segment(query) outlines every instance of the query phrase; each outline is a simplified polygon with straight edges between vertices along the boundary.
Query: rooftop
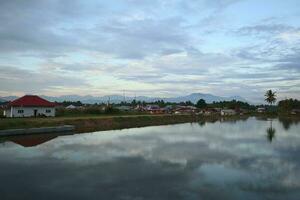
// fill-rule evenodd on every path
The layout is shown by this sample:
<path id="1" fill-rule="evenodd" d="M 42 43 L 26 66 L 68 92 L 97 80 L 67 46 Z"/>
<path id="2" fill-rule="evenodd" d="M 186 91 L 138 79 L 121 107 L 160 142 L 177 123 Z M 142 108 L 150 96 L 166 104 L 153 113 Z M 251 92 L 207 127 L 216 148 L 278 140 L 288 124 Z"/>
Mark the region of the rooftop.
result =
<path id="1" fill-rule="evenodd" d="M 32 106 L 37 107 L 53 107 L 57 104 L 48 101 L 36 95 L 26 95 L 22 97 L 12 101 L 9 103 L 8 104 L 9 107 L 14 106 L 19 106 L 28 107 Z"/>

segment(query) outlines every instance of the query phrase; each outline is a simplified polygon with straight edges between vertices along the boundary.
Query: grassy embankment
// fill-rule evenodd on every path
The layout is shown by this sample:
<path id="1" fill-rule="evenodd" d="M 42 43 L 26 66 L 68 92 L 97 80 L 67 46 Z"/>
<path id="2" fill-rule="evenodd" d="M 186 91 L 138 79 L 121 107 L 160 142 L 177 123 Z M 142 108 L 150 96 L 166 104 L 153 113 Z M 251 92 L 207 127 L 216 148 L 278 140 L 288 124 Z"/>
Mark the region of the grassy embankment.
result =
<path id="1" fill-rule="evenodd" d="M 74 125 L 76 132 L 81 132 L 96 131 L 118 129 L 127 128 L 148 126 L 153 125 L 160 125 L 180 123 L 198 121 L 199 117 L 188 115 L 151 115 L 95 115 L 67 117 L 43 118 L 4 118 L 0 119 L 0 130 L 7 129 L 23 128 L 42 127 L 52 126 L 67 125 Z"/>

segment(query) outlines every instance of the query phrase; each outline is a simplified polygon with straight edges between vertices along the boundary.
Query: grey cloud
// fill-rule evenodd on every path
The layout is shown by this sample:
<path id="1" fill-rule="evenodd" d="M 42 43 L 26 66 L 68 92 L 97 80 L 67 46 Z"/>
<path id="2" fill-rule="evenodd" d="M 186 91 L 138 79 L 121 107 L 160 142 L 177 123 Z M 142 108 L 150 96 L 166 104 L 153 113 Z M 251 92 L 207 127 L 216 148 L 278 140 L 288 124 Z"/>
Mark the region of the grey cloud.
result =
<path id="1" fill-rule="evenodd" d="M 51 5 L 47 2 L 42 3 L 42 1 L 26 1 L 26 3 L 21 1 L 6 1 L 2 1 L 2 5 L 0 7 L 0 20 L 1 24 L 0 33 L 0 38 L 1 46 L 0 50 L 4 52 L 11 51 L 20 51 L 41 50 L 48 49 L 62 45 L 66 45 L 66 38 L 62 37 L 57 34 L 51 29 L 54 25 L 55 21 L 54 13 L 50 12 L 51 10 Z"/>
<path id="2" fill-rule="evenodd" d="M 156 54 L 169 54 L 182 51 L 183 47 L 188 43 L 188 37 L 181 27 L 182 19 L 177 17 L 173 18 L 159 19 L 154 18 L 125 20 L 123 19 L 129 16 L 130 8 L 124 11 L 113 12 L 115 8 L 95 2 L 91 5 L 91 2 L 75 1 L 66 1 L 62 4 L 58 1 L 40 1 L 32 0 L 25 3 L 14 1 L 1 2 L 0 11 L 0 21 L 1 25 L 0 30 L 0 51 L 5 52 L 18 52 L 23 54 L 29 52 L 39 53 L 39 56 L 54 55 L 81 50 L 86 50 L 100 52 L 114 55 L 121 58 L 142 58 L 149 55 Z M 83 27 L 86 24 L 92 25 L 91 28 Z M 72 26 L 66 26 L 66 23 Z"/>
<path id="3" fill-rule="evenodd" d="M 156 20 L 150 19 L 138 20 L 134 20 L 130 22 L 114 21 L 109 21 L 106 25 L 102 25 L 96 28 L 94 38 L 91 40 L 101 40 L 101 45 L 93 47 L 101 51 L 115 54 L 122 58 L 142 58 L 149 55 L 165 53 L 174 53 L 182 51 L 182 47 L 186 46 L 188 42 L 188 36 L 186 36 L 184 31 L 180 28 L 182 20 L 179 18 L 168 18 L 170 19 Z"/>
<path id="4" fill-rule="evenodd" d="M 227 8 L 228 7 L 235 4 L 244 1 L 242 0 L 216 0 L 212 1 L 210 0 L 206 0 L 204 1 L 206 5 L 214 8 L 218 10 Z"/>
<path id="5" fill-rule="evenodd" d="M 258 24 L 260 25 L 246 26 L 241 28 L 236 31 L 236 33 L 243 35 L 268 34 L 274 34 L 284 32 L 284 31 L 297 30 L 297 28 L 288 25 L 282 24 Z"/>
<path id="6" fill-rule="evenodd" d="M 64 27 L 67 22 L 68 23 L 79 24 L 82 19 L 86 20 L 94 14 L 100 11 L 101 6 L 96 5 L 92 6 L 88 6 L 81 1 L 64 1 L 63 4 L 59 1 L 56 0 L 52 1 L 46 1 L 30 0 L 25 2 L 23 1 L 14 0 L 10 1 L 1 1 L 0 10 L 0 21 L 1 25 L 0 30 L 0 51 L 7 53 L 11 51 L 24 53 L 33 51 L 34 52 L 39 52 L 43 54 L 52 54 L 65 51 L 73 51 L 78 49 L 78 36 L 74 34 Z"/>
<path id="7" fill-rule="evenodd" d="M 181 9 L 183 9 L 186 11 L 192 11 L 196 12 L 200 10 L 205 10 L 209 9 L 215 12 L 221 12 L 223 11 L 230 6 L 243 1 L 244 0 L 212 0 L 214 1 L 208 0 L 191 0 L 189 1 L 181 0 L 179 4 Z"/>
<path id="8" fill-rule="evenodd" d="M 285 63 L 281 63 L 274 66 L 274 69 L 279 70 L 295 70 L 299 72 L 300 72 L 300 63 L 298 62 L 289 62 Z"/>
<path id="9" fill-rule="evenodd" d="M 32 71 L 9 66 L 0 66 L 0 72 L 1 70 L 0 79 L 0 90 L 8 91 L 13 92 L 19 92 L 24 93 L 22 92 L 31 93 L 42 92 L 53 88 L 54 87 L 69 87 L 88 86 L 88 84 L 85 80 L 64 75 L 59 75 L 43 71 L 35 72 Z"/>

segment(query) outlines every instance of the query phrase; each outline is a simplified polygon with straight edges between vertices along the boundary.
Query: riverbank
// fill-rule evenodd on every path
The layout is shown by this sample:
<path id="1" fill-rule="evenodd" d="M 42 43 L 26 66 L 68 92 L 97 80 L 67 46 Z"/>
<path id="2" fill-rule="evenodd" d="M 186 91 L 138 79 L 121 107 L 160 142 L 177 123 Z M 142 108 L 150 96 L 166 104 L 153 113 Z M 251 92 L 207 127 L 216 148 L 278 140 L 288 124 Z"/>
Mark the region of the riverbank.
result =
<path id="1" fill-rule="evenodd" d="M 217 116 L 204 117 L 192 115 L 141 115 L 107 116 L 103 115 L 99 116 L 94 116 L 67 117 L 47 118 L 6 118 L 0 119 L 0 130 L 22 128 L 33 128 L 53 126 L 71 125 L 75 126 L 75 132 L 82 132 L 97 131 L 118 129 L 138 127 L 157 125 L 163 125 L 180 123 L 201 121 L 205 118 L 207 120 L 217 120 Z"/>
<path id="2" fill-rule="evenodd" d="M 75 133 L 98 131 L 111 130 L 118 129 L 139 127 L 161 125 L 173 124 L 191 122 L 214 122 L 220 120 L 240 120 L 247 119 L 249 115 L 238 116 L 234 116 L 222 117 L 218 115 L 208 116 L 184 115 L 125 115 L 121 116 L 117 115 L 113 116 L 98 115 L 94 116 L 90 116 L 68 117 L 44 118 L 6 118 L 0 119 L 0 130 L 22 128 L 34 128 L 54 126 L 71 125 L 75 126 Z"/>

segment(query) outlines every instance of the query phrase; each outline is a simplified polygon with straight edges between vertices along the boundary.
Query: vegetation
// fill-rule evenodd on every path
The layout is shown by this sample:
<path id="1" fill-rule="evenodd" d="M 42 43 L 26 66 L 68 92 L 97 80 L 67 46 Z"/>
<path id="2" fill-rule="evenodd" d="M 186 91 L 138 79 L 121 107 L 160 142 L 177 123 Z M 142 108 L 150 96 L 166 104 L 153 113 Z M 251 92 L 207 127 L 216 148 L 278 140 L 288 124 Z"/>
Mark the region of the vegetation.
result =
<path id="1" fill-rule="evenodd" d="M 223 108 L 236 109 L 240 109 L 255 110 L 256 107 L 252 105 L 248 104 L 250 103 L 239 101 L 234 100 L 230 101 L 226 101 L 214 102 L 211 104 L 209 104 L 209 107 L 218 108 Z"/>
<path id="2" fill-rule="evenodd" d="M 265 95 L 265 101 L 271 105 L 273 105 L 276 101 L 276 92 L 271 91 L 273 90 L 268 90 Z"/>
<path id="3" fill-rule="evenodd" d="M 200 109 L 203 109 L 207 107 L 207 104 L 204 99 L 201 99 L 199 100 L 198 101 L 196 104 L 196 107 Z"/>
<path id="4" fill-rule="evenodd" d="M 296 99 L 285 99 L 287 100 L 283 100 L 278 102 L 278 106 L 279 112 L 284 113 L 289 113 L 294 109 L 300 109 L 300 101 Z"/>

